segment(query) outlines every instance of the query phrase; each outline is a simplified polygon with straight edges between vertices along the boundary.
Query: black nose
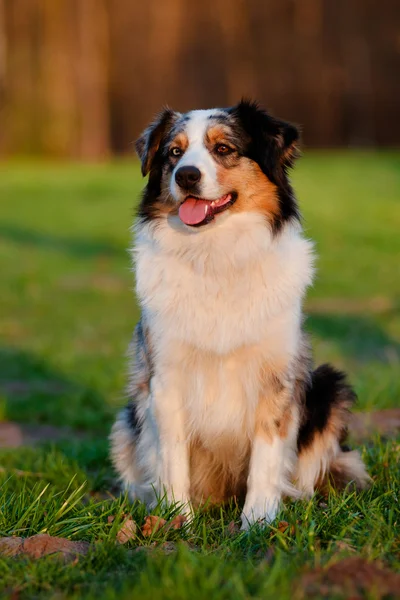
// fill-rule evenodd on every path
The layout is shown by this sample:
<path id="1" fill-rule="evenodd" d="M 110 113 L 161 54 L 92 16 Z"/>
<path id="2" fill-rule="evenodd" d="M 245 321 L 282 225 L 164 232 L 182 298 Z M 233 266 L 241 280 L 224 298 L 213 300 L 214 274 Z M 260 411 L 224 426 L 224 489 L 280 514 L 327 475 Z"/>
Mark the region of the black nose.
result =
<path id="1" fill-rule="evenodd" d="M 176 183 L 182 188 L 189 189 L 195 185 L 199 181 L 201 177 L 201 172 L 197 167 L 193 166 L 182 166 L 176 171 L 175 176 Z"/>

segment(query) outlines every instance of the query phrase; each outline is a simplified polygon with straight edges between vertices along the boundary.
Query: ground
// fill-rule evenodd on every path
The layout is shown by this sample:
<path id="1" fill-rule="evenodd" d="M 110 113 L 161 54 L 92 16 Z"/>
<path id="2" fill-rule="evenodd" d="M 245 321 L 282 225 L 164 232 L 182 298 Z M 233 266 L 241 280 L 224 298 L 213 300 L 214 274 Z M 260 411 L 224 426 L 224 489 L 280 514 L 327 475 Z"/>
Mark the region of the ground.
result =
<path id="1" fill-rule="evenodd" d="M 0 421 L 8 422 L 8 444 L 19 447 L 0 450 L 0 537 L 45 534 L 91 543 L 87 555 L 66 562 L 54 556 L 38 559 L 0 557 L 0 596 L 12 598 L 118 598 L 215 599 L 324 597 L 382 598 L 391 596 L 381 581 L 387 582 L 400 565 L 399 465 L 400 438 L 372 436 L 357 442 L 374 481 L 371 489 L 362 493 L 330 491 L 328 496 L 287 504 L 273 527 L 238 534 L 236 527 L 240 512 L 236 506 L 199 513 L 191 530 L 163 528 L 146 538 L 140 531 L 146 515 L 144 507 L 119 496 L 109 461 L 107 437 L 114 414 L 124 403 L 125 353 L 137 316 L 128 251 L 132 217 L 141 184 L 138 165 L 132 161 L 96 166 L 11 163 L 0 165 L 0 270 L 3 284 L 0 300 Z M 306 234 L 316 240 L 319 274 L 307 300 L 307 328 L 311 332 L 317 362 L 329 360 L 348 371 L 359 396 L 358 411 L 398 407 L 400 392 L 400 156 L 399 152 L 306 152 L 295 173 L 294 181 L 304 213 Z M 118 544 L 117 534 L 127 514 L 139 525 L 136 534 L 124 545 Z M 370 567 L 382 571 L 365 589 L 355 575 Z M 168 519 L 179 513 L 179 507 L 154 512 Z M 344 576 L 352 564 L 348 582 L 332 583 L 331 578 Z"/>

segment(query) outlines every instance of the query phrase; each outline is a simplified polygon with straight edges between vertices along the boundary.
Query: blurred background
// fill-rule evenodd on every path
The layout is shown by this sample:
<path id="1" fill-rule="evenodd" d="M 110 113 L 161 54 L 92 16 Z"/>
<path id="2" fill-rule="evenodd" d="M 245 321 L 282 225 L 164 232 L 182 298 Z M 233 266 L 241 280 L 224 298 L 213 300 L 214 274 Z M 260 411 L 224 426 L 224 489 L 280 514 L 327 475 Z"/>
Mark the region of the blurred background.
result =
<path id="1" fill-rule="evenodd" d="M 273 112 L 302 125 L 306 145 L 311 147 L 392 146 L 400 143 L 400 17 L 398 0 L 205 0 L 194 2 L 178 0 L 0 0 L 0 152 L 5 156 L 34 154 L 53 157 L 95 160 L 131 151 L 130 144 L 154 113 L 167 103 L 177 110 L 234 104 L 243 95 L 256 98 Z"/>

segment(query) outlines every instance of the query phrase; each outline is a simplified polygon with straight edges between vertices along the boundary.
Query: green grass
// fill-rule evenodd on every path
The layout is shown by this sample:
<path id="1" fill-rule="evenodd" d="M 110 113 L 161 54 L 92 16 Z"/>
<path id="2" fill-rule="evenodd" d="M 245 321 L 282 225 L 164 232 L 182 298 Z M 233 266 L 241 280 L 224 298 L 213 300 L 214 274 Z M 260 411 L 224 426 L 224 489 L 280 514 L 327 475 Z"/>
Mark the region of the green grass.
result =
<path id="1" fill-rule="evenodd" d="M 304 570 L 337 559 L 340 539 L 365 557 L 382 559 L 395 569 L 400 567 L 399 463 L 400 440 L 385 442 L 377 438 L 361 449 L 375 481 L 372 489 L 361 494 L 331 492 L 328 499 L 287 504 L 281 516 L 296 527 L 283 533 L 274 528 L 230 536 L 226 525 L 240 515 L 236 506 L 197 515 L 191 530 L 156 534 L 151 540 L 139 536 L 125 548 L 114 544 L 123 513 L 131 511 L 140 524 L 146 515 L 143 506 L 129 504 L 125 498 L 102 499 L 106 490 L 113 490 L 113 476 L 107 453 L 107 437 L 114 413 L 124 403 L 125 353 L 138 313 L 132 292 L 133 282 L 128 253 L 133 210 L 142 184 L 137 164 L 121 163 L 98 166 L 79 166 L 7 163 L 0 166 L 0 269 L 2 280 L 0 307 L 0 419 L 39 424 L 68 425 L 79 433 L 63 443 L 0 452 L 0 535 L 30 535 L 40 532 L 94 542 L 93 553 L 67 566 L 51 557 L 37 561 L 0 559 L 0 597 L 18 589 L 20 598 L 131 598 L 267 598 L 292 598 Z M 359 408 L 370 409 L 398 406 L 400 394 L 400 153 L 308 153 L 301 161 L 293 177 L 304 214 L 306 233 L 316 241 L 319 274 L 309 296 L 310 317 L 307 322 L 318 362 L 329 360 L 348 371 L 360 397 Z M 176 544 L 176 551 L 166 555 L 162 544 L 167 540 Z M 150 551 L 135 551 L 135 547 L 150 547 Z"/>

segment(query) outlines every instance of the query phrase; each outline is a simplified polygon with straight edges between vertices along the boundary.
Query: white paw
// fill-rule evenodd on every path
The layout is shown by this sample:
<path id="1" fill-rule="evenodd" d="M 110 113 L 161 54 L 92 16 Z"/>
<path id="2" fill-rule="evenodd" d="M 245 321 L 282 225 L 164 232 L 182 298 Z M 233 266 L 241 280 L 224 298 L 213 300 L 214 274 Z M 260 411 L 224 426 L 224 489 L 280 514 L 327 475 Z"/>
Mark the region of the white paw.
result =
<path id="1" fill-rule="evenodd" d="M 242 521 L 241 530 L 246 532 L 253 524 L 258 523 L 262 525 L 266 525 L 272 523 L 278 512 L 280 504 L 280 497 L 271 497 L 269 498 L 263 498 L 257 499 L 253 502 L 249 502 L 246 500 L 241 517 L 241 523 Z"/>

